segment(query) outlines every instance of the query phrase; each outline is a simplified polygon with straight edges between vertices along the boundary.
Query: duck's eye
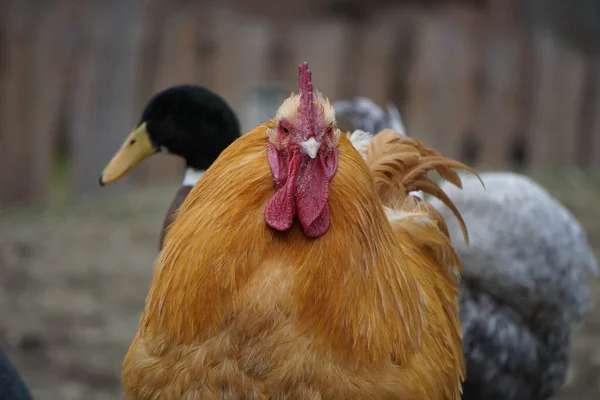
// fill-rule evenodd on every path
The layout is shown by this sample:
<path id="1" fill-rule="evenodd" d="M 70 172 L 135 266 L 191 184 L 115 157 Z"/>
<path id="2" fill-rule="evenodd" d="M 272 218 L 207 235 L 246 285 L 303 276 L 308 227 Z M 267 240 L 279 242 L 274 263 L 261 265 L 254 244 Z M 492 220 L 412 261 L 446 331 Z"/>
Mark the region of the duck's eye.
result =
<path id="1" fill-rule="evenodd" d="M 131 145 L 135 144 L 137 140 L 136 139 L 132 139 L 129 141 L 129 145 Z"/>

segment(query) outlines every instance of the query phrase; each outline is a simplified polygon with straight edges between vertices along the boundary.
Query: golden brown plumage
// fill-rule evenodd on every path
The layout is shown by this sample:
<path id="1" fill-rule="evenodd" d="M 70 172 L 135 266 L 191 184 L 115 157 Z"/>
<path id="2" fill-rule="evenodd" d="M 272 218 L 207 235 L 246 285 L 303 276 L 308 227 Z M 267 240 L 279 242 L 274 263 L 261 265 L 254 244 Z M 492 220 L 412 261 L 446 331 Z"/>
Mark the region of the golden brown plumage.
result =
<path id="1" fill-rule="evenodd" d="M 308 238 L 296 222 L 287 232 L 279 232 L 266 225 L 264 209 L 276 190 L 267 158 L 268 132 L 279 123 L 274 119 L 238 139 L 221 154 L 184 201 L 167 235 L 157 263 L 140 325 L 123 365 L 123 383 L 127 399 L 233 398 L 246 399 L 459 399 L 464 370 L 457 300 L 459 294 L 456 277 L 461 265 L 444 231 L 443 220 L 433 221 L 426 207 L 406 207 L 408 189 L 428 187 L 423 178 L 428 169 L 460 166 L 449 160 L 429 160 L 427 166 L 414 162 L 403 169 L 386 167 L 387 162 L 378 162 L 380 152 L 376 147 L 370 152 L 369 167 L 345 136 L 339 137 L 339 167 L 329 186 L 330 228 L 318 239 Z M 386 191 L 395 186 L 386 182 L 404 182 L 402 209 L 386 198 Z M 421 145 L 405 143 L 406 158 L 417 150 L 424 161 L 435 155 Z M 398 153 L 389 159 L 398 164 L 403 157 Z"/>
<path id="2" fill-rule="evenodd" d="M 439 222 L 440 228 L 448 235 L 446 225 L 440 214 L 427 202 L 423 202 L 416 198 L 408 195 L 408 191 L 415 191 L 420 190 L 437 198 L 452 211 L 459 223 L 466 241 L 468 244 L 468 234 L 466 226 L 458 210 L 447 195 L 441 189 L 438 184 L 427 176 L 428 172 L 433 171 L 437 172 L 441 178 L 460 188 L 462 187 L 460 177 L 454 169 L 464 169 L 478 176 L 473 170 L 460 162 L 443 157 L 437 152 L 427 147 L 417 139 L 401 135 L 391 129 L 385 129 L 376 135 L 370 142 L 365 161 L 374 177 L 378 193 L 383 203 L 387 207 L 405 209 L 410 208 L 416 204 L 423 208 Z"/>

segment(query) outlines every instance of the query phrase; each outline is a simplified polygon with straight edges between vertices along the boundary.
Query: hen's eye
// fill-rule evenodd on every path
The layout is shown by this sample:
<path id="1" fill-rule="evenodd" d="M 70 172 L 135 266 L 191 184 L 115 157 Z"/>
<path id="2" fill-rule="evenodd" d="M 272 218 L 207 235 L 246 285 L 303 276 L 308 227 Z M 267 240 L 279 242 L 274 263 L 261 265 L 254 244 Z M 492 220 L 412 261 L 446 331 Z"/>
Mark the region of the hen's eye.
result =
<path id="1" fill-rule="evenodd" d="M 284 127 L 282 129 L 284 133 L 287 133 L 285 134 L 289 133 L 289 132 L 288 128 Z"/>

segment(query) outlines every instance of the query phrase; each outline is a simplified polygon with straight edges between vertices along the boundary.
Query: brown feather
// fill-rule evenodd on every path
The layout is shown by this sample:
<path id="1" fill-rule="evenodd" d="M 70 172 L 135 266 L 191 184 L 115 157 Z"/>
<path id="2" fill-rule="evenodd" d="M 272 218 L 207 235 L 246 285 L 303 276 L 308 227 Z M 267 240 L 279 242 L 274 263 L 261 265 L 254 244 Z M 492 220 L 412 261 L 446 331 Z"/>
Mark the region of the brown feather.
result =
<path id="1" fill-rule="evenodd" d="M 417 139 L 404 136 L 390 129 L 386 129 L 374 136 L 371 142 L 367 158 L 367 163 L 378 187 L 378 192 L 385 206 L 401 203 L 408 195 L 410 191 L 422 191 L 436 197 L 453 212 L 459 223 L 466 242 L 469 241 L 467 227 L 458 210 L 450 199 L 433 180 L 427 177 L 428 172 L 436 171 L 440 176 L 461 189 L 462 183 L 455 169 L 462 169 L 474 174 L 483 182 L 477 173 L 469 167 L 455 160 L 445 158 L 435 151 L 427 147 Z M 448 231 L 440 215 L 440 222 L 444 224 L 441 230 Z"/>

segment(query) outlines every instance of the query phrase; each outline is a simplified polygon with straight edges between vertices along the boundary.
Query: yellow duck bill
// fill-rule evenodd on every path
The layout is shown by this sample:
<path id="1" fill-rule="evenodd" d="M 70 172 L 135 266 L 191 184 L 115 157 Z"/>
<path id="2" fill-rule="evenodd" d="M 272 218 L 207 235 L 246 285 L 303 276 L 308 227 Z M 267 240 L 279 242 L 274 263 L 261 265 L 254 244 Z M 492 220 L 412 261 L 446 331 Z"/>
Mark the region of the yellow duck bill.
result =
<path id="1" fill-rule="evenodd" d="M 117 153 L 113 157 L 109 163 L 104 169 L 98 183 L 102 186 L 120 179 L 142 162 L 145 159 L 156 153 L 157 149 L 153 145 L 147 132 L 146 125 L 146 121 L 130 133 Z"/>

